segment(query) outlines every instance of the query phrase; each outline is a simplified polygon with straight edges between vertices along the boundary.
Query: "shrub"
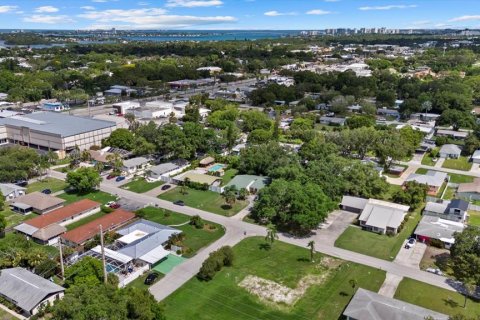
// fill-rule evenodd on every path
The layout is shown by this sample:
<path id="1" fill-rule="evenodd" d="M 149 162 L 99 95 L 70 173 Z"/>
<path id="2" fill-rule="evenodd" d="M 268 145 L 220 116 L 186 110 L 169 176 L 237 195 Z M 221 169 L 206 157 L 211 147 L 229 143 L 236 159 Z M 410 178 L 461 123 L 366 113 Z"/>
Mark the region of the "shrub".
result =
<path id="1" fill-rule="evenodd" d="M 209 257 L 204 261 L 200 270 L 197 276 L 199 279 L 207 281 L 211 280 L 217 272 L 221 270 L 223 266 L 232 266 L 234 259 L 234 254 L 232 248 L 229 246 L 225 246 L 211 253 L 210 253 Z"/>
<path id="2" fill-rule="evenodd" d="M 198 229 L 203 229 L 204 225 L 204 222 L 200 216 L 196 215 L 194 216 L 192 216 L 190 220 L 190 225 L 196 226 L 194 227 Z"/>
<path id="3" fill-rule="evenodd" d="M 430 245 L 434 247 L 440 248 L 444 248 L 444 245 L 442 241 L 438 239 L 430 239 L 429 242 Z"/>
<path id="4" fill-rule="evenodd" d="M 109 213 L 111 213 L 115 210 L 107 206 L 101 206 L 101 211 L 108 214 Z M 138 213 L 137 214 L 138 216 Z"/>

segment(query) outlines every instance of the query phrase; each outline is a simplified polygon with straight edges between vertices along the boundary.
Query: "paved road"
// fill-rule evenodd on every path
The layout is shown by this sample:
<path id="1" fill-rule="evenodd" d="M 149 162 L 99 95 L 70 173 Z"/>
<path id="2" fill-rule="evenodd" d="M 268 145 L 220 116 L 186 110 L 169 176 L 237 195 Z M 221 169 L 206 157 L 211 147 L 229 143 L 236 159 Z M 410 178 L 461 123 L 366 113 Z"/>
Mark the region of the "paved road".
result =
<path id="1" fill-rule="evenodd" d="M 209 253 L 225 245 L 235 245 L 247 236 L 265 236 L 266 228 L 234 219 L 186 206 L 177 206 L 170 202 L 143 194 L 139 194 L 119 188 L 111 184 L 101 183 L 100 190 L 125 198 L 185 214 L 190 216 L 198 215 L 204 219 L 223 225 L 227 233 L 221 238 L 209 246 L 203 249 L 195 256 L 175 268 L 165 277 L 150 287 L 150 291 L 159 302 L 179 288 L 197 273 L 202 263 Z M 449 283 L 447 278 L 429 273 L 410 267 L 372 257 L 335 247 L 331 243 L 316 242 L 316 251 L 345 260 L 377 268 L 398 276 L 407 277 L 443 288 L 451 290 L 455 290 Z M 281 233 L 279 240 L 287 243 L 306 248 L 309 241 L 315 239 L 315 235 L 305 238 L 298 238 Z M 51 170 L 51 176 L 60 179 L 65 179 L 65 174 Z"/>

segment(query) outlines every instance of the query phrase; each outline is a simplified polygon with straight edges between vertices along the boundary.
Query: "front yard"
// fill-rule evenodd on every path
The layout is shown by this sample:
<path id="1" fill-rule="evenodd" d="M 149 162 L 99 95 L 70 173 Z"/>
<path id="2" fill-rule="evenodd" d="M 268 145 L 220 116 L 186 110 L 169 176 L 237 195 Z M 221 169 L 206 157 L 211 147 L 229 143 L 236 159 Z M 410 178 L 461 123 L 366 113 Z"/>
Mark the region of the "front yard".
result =
<path id="1" fill-rule="evenodd" d="M 464 171 L 468 171 L 472 168 L 472 164 L 467 157 L 462 156 L 458 159 L 446 159 L 443 164 L 442 167 L 444 168 L 460 170 Z"/>
<path id="2" fill-rule="evenodd" d="M 46 179 L 36 181 L 32 183 L 27 186 L 27 193 L 29 193 L 37 191 L 41 191 L 45 189 L 49 189 L 54 193 L 65 189 L 68 185 L 65 181 L 53 178 L 44 178 Z"/>
<path id="3" fill-rule="evenodd" d="M 457 292 L 444 289 L 421 282 L 408 278 L 404 278 L 400 283 L 395 294 L 394 298 L 427 308 L 439 312 L 452 316 L 459 314 L 475 319 L 480 316 L 480 303 L 471 299 L 467 299 L 467 303 L 466 308 L 463 308 L 464 302 L 464 296 Z"/>
<path id="4" fill-rule="evenodd" d="M 94 191 L 86 194 L 70 193 L 64 193 L 58 196 L 58 197 L 66 200 L 66 204 L 72 203 L 83 199 L 88 199 L 99 202 L 102 204 L 105 204 L 110 201 L 114 201 L 118 198 L 117 197 L 102 191 Z"/>
<path id="5" fill-rule="evenodd" d="M 120 187 L 123 189 L 138 193 L 144 193 L 149 191 L 164 184 L 164 181 L 148 182 L 143 178 L 137 178 Z"/>
<path id="6" fill-rule="evenodd" d="M 12 227 L 19 224 L 24 221 L 32 218 L 36 216 L 36 214 L 32 213 L 25 215 L 24 215 L 14 212 L 6 205 L 4 211 L 0 211 L 0 215 L 4 216 L 7 222 L 7 228 Z"/>
<path id="7" fill-rule="evenodd" d="M 187 223 L 191 220 L 189 216 L 163 209 L 151 207 L 147 207 L 138 211 L 143 218 L 155 222 L 165 225 L 169 225 L 182 231 L 185 235 L 185 239 L 183 243 L 186 253 L 182 256 L 189 257 L 195 255 L 198 250 L 210 244 L 223 236 L 225 232 L 222 226 L 205 220 L 205 225 L 203 229 L 198 229 Z"/>
<path id="8" fill-rule="evenodd" d="M 276 241 L 269 250 L 265 250 L 265 240 L 261 237 L 245 239 L 233 247 L 235 259 L 233 267 L 225 267 L 215 275 L 214 279 L 208 282 L 193 278 L 163 301 L 166 317 L 170 319 L 223 320 L 238 319 L 287 320 L 310 319 L 337 320 L 352 297 L 353 291 L 349 280 L 355 279 L 360 287 L 377 292 L 386 277 L 384 271 L 329 257 L 316 253 L 313 262 L 309 261 L 310 254 L 308 249 Z M 289 304 L 270 300 L 266 296 L 274 292 L 271 296 L 282 297 L 281 288 L 297 293 L 298 297 L 297 303 Z M 245 287 L 245 281 L 252 278 L 267 282 L 273 286 L 259 284 L 258 288 Z"/>
<path id="9" fill-rule="evenodd" d="M 422 159 L 421 164 L 423 165 L 434 166 L 436 162 L 435 160 L 434 162 L 430 152 L 426 152 Z M 437 150 L 439 150 L 439 148 L 434 148 Z"/>
<path id="10" fill-rule="evenodd" d="M 480 227 L 480 212 L 476 211 L 468 211 L 469 216 L 468 225 L 473 226 Z"/>
<path id="11" fill-rule="evenodd" d="M 382 235 L 364 230 L 355 226 L 351 226 L 346 229 L 335 242 L 335 246 L 348 250 L 385 260 L 393 261 L 401 248 L 405 239 L 407 239 L 412 233 L 421 218 L 420 211 L 418 209 L 411 213 L 409 219 L 400 233 L 395 236 Z"/>
<path id="12" fill-rule="evenodd" d="M 248 205 L 247 201 L 243 201 L 237 200 L 232 207 L 226 205 L 225 201 L 221 194 L 215 192 L 209 191 L 198 190 L 190 188 L 186 188 L 186 194 L 182 194 L 182 188 L 179 187 L 162 194 L 157 198 L 173 202 L 179 200 L 184 201 L 185 205 L 210 212 L 226 216 L 233 216 Z"/>

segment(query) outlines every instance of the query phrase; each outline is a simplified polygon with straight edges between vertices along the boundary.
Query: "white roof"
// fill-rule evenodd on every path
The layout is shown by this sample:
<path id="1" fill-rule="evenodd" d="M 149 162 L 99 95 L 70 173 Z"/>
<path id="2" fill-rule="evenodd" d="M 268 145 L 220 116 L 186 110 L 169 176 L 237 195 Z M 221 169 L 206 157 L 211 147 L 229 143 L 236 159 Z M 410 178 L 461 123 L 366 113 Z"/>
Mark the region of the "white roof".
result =
<path id="1" fill-rule="evenodd" d="M 104 250 L 105 256 L 122 263 L 125 264 L 133 260 L 134 259 L 130 257 L 119 252 L 106 248 L 104 248 Z M 90 250 L 96 253 L 101 254 L 101 249 L 100 245 L 98 245 Z"/>
<path id="2" fill-rule="evenodd" d="M 129 244 L 135 241 L 143 238 L 149 234 L 148 232 L 145 232 L 137 229 L 125 235 L 118 239 L 117 240 L 125 244 Z"/>
<path id="3" fill-rule="evenodd" d="M 162 245 L 159 245 L 159 246 L 140 257 L 139 259 L 148 263 L 153 264 L 161 260 L 169 255 L 169 251 L 165 250 Z"/>
<path id="4" fill-rule="evenodd" d="M 22 223 L 14 227 L 15 230 L 31 236 L 32 235 L 37 231 L 39 230 L 39 229 L 26 223 Z"/>

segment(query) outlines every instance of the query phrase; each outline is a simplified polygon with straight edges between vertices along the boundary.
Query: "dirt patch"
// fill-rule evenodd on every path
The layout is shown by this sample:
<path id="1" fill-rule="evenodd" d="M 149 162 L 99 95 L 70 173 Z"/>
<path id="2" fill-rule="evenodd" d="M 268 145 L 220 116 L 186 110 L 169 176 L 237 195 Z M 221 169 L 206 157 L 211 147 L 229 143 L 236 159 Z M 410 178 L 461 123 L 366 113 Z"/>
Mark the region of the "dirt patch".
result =
<path id="1" fill-rule="evenodd" d="M 321 260 L 319 265 L 324 267 L 328 269 L 335 269 L 344 263 L 344 261 L 339 259 L 333 258 L 334 257 L 323 256 Z"/>
<path id="2" fill-rule="evenodd" d="M 322 283 L 328 275 L 328 271 L 321 275 L 309 275 L 302 278 L 298 283 L 296 288 L 294 289 L 288 287 L 271 280 L 266 279 L 251 275 L 246 276 L 239 284 L 239 286 L 245 289 L 250 293 L 257 296 L 261 300 L 268 303 L 284 304 L 290 306 L 295 304 L 306 292 L 310 286 Z"/>
<path id="3" fill-rule="evenodd" d="M 449 250 L 445 249 L 438 248 L 431 246 L 427 246 L 427 248 L 422 259 L 419 267 L 423 270 L 427 268 L 438 268 L 445 272 L 449 272 L 449 267 L 448 265 L 450 254 Z"/>

